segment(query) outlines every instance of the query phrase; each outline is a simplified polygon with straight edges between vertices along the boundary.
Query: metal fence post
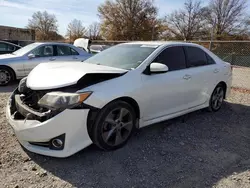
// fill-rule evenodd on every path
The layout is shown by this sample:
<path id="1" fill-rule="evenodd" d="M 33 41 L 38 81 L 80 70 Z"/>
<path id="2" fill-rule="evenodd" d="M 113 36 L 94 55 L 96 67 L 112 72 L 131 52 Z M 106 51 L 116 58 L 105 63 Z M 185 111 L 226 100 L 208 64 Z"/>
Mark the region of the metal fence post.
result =
<path id="1" fill-rule="evenodd" d="M 210 40 L 209 47 L 210 52 L 212 49 L 212 40 Z"/>

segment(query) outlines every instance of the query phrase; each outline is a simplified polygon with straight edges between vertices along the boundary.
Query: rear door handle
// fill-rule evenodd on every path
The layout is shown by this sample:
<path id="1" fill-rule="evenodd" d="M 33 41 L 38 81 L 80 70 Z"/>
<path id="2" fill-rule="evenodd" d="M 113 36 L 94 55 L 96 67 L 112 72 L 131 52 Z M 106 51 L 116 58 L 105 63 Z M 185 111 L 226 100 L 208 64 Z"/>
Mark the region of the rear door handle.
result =
<path id="1" fill-rule="evenodd" d="M 219 72 L 219 69 L 213 69 L 215 70 L 212 72 L 217 73 Z"/>
<path id="2" fill-rule="evenodd" d="M 187 74 L 182 78 L 186 80 L 187 80 L 191 79 L 191 75 L 187 75 Z"/>
<path id="3" fill-rule="evenodd" d="M 50 58 L 50 61 L 52 61 L 56 60 L 56 58 Z"/>
<path id="4" fill-rule="evenodd" d="M 77 57 L 73 57 L 73 59 L 79 59 Z"/>

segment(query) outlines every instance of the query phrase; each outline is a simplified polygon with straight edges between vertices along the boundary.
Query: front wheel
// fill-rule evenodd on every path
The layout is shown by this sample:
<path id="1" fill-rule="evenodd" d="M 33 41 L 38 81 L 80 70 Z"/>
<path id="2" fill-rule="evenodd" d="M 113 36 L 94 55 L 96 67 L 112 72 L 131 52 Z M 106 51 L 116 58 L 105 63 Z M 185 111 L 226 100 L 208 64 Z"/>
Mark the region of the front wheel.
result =
<path id="1" fill-rule="evenodd" d="M 135 127 L 136 121 L 136 117 L 135 112 L 131 105 L 123 101 L 114 101 L 104 107 L 99 114 L 96 121 L 93 126 L 92 137 L 93 141 L 96 145 L 102 149 L 107 150 L 112 150 L 117 149 L 123 146 L 127 142 L 131 135 Z"/>
<path id="2" fill-rule="evenodd" d="M 9 84 L 13 79 L 13 75 L 11 71 L 12 70 L 10 70 L 7 68 L 1 67 L 0 70 L 0 86 L 5 86 Z"/>
<path id="3" fill-rule="evenodd" d="M 211 96 L 210 100 L 209 109 L 208 107 L 209 111 L 214 111 L 212 112 L 218 111 L 221 107 L 223 103 L 224 99 L 225 91 L 222 85 L 218 85 L 214 90 Z"/>

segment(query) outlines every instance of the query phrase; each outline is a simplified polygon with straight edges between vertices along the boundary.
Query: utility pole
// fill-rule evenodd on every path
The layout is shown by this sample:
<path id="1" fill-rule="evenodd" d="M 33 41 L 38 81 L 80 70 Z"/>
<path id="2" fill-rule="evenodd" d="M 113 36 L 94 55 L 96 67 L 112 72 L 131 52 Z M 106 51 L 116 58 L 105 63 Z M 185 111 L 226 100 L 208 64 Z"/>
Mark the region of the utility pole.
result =
<path id="1" fill-rule="evenodd" d="M 70 37 L 69 35 L 70 42 L 71 44 L 71 29 L 70 31 Z"/>
<path id="2" fill-rule="evenodd" d="M 155 26 L 153 25 L 152 31 L 152 35 L 151 39 L 153 42 L 154 38 Z"/>
<path id="3" fill-rule="evenodd" d="M 210 40 L 209 47 L 210 52 L 212 48 L 212 43 L 214 36 L 214 28 L 216 25 L 216 19 L 214 19 L 211 30 Z"/>

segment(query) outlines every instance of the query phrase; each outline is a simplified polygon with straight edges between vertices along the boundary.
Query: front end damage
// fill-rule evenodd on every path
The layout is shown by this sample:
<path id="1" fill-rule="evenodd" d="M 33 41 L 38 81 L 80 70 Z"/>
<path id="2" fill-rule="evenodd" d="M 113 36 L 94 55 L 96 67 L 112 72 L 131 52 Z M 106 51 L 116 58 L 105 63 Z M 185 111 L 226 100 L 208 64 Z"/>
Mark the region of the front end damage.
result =
<path id="1" fill-rule="evenodd" d="M 37 120 L 41 122 L 45 121 L 51 118 L 59 113 L 59 111 L 52 111 L 43 107 L 38 106 L 38 101 L 45 95 L 45 91 L 33 91 L 31 90 L 26 93 L 22 93 L 17 90 L 15 90 L 12 95 L 10 99 L 10 110 L 11 114 L 15 120 Z"/>
<path id="2" fill-rule="evenodd" d="M 119 76 L 114 74 L 112 75 L 107 75 L 101 76 L 96 79 L 91 79 L 94 75 L 88 77 L 82 78 L 75 85 L 62 88 L 55 88 L 47 90 L 33 90 L 27 87 L 24 78 L 20 83 L 18 87 L 11 95 L 8 102 L 6 110 L 6 116 L 14 131 L 19 141 L 24 147 L 30 151 L 44 155 L 59 157 L 67 157 L 81 150 L 91 144 L 92 141 L 89 135 L 88 123 L 94 121 L 93 114 L 97 114 L 98 110 L 83 103 L 71 106 L 68 108 L 57 108 L 47 107 L 38 103 L 46 94 L 54 92 L 70 93 L 75 94 L 81 88 L 107 80 Z"/>
<path id="3" fill-rule="evenodd" d="M 6 111 L 6 116 L 15 133 L 17 138 L 23 147 L 28 150 L 39 154 L 57 157 L 67 157 L 81 150 L 91 144 L 92 142 L 89 136 L 87 126 L 87 121 L 90 110 L 86 108 L 70 109 L 66 109 L 61 111 L 57 110 L 52 110 L 41 107 L 35 103 L 41 96 L 41 92 L 33 91 L 27 96 L 22 94 L 17 90 L 15 90 L 9 99 Z"/>

